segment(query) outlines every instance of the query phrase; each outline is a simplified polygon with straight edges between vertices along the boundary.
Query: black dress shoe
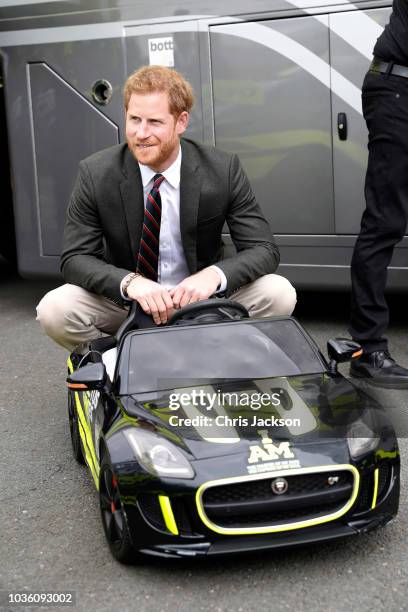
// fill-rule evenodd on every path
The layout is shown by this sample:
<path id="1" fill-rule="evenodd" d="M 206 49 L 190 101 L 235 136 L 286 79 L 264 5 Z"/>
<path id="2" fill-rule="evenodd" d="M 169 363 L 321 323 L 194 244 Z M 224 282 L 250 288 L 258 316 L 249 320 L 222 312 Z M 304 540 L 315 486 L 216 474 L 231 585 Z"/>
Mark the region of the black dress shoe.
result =
<path id="1" fill-rule="evenodd" d="M 387 350 L 381 350 L 368 353 L 363 353 L 362 357 L 350 363 L 350 375 L 357 378 L 361 378 L 372 384 L 380 387 L 401 389 L 408 388 L 408 369 L 398 365 Z"/>

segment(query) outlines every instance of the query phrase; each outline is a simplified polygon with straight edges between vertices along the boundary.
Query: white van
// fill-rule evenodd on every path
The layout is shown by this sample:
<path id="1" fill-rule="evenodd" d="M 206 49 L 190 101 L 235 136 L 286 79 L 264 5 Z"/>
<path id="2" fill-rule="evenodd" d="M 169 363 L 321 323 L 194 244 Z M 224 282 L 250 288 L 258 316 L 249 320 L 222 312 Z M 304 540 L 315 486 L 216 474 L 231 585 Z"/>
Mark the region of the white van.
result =
<path id="1" fill-rule="evenodd" d="M 8 150 L 3 138 L 1 154 L 3 168 L 9 154 L 13 189 L 11 197 L 0 204 L 3 219 L 0 251 L 10 245 L 10 205 L 13 205 L 19 271 L 23 276 L 56 275 L 65 211 L 80 160 L 98 149 L 123 141 L 124 119 L 122 88 L 127 75 L 142 65 L 152 63 L 173 66 L 193 84 L 197 97 L 188 136 L 238 153 L 281 249 L 281 271 L 299 288 L 345 288 L 349 286 L 349 263 L 364 204 L 363 187 L 367 156 L 367 134 L 361 111 L 361 83 L 370 63 L 374 44 L 389 19 L 392 2 L 335 0 L 229 0 L 200 2 L 111 0 L 14 2 L 0 1 L 2 24 L 0 41 L 3 88 L 2 122 L 7 124 Z M 408 260 L 405 239 L 395 250 L 389 276 L 389 287 L 402 290 L 408 286 Z"/>

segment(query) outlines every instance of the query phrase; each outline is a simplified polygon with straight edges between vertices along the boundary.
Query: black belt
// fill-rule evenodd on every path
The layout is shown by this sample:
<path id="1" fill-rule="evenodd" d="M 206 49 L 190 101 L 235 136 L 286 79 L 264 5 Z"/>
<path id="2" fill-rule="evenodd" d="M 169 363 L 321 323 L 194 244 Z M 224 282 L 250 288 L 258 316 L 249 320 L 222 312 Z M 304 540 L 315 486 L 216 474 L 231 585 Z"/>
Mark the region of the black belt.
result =
<path id="1" fill-rule="evenodd" d="M 369 70 L 373 72 L 381 73 L 389 75 L 391 74 L 397 76 L 408 78 L 408 67 L 406 66 L 396 64 L 393 62 L 386 62 L 376 58 L 374 58 L 370 66 Z"/>

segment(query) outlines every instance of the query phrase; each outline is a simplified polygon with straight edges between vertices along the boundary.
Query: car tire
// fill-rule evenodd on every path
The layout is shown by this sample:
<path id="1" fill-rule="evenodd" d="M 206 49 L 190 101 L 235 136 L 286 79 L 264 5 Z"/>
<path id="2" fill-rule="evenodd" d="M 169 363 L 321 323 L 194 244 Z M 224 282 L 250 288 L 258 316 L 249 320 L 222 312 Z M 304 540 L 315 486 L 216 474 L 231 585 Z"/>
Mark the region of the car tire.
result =
<path id="1" fill-rule="evenodd" d="M 106 538 L 113 556 L 120 562 L 124 564 L 133 564 L 140 558 L 135 549 L 131 537 L 128 526 L 127 516 L 121 500 L 118 484 L 109 458 L 105 453 L 101 463 L 99 485 L 99 492 L 101 516 L 103 526 Z"/>
<path id="2" fill-rule="evenodd" d="M 71 438 L 73 453 L 74 457 L 79 464 L 83 465 L 85 462 L 80 435 L 79 428 L 78 415 L 75 403 L 74 393 L 68 390 L 68 415 Z"/>

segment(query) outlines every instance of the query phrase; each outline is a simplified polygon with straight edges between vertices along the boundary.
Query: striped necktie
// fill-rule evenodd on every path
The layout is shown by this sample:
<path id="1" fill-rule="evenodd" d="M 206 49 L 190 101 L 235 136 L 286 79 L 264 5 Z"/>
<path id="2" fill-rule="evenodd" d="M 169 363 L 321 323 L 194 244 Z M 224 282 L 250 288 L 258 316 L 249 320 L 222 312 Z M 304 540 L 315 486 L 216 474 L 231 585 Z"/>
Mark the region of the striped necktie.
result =
<path id="1" fill-rule="evenodd" d="M 159 244 L 161 217 L 162 208 L 161 207 L 161 198 L 159 188 L 165 177 L 160 174 L 156 174 L 153 178 L 153 186 L 147 197 L 145 208 L 142 232 L 137 261 L 137 267 L 136 271 L 143 276 L 152 280 L 157 281 L 158 275 Z"/>

